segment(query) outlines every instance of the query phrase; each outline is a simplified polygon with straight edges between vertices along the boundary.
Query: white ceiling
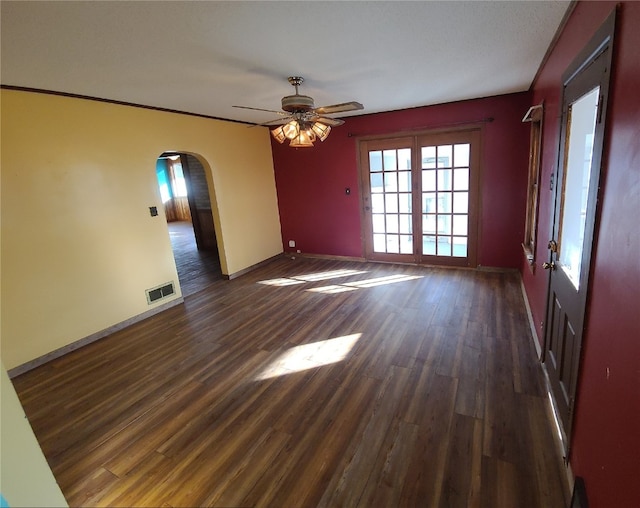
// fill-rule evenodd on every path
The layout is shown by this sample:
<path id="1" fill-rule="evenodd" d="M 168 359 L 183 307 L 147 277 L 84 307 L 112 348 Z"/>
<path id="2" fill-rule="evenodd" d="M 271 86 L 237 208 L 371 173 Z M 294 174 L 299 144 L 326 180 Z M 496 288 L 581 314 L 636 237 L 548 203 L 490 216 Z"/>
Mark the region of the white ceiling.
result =
<path id="1" fill-rule="evenodd" d="M 294 74 L 305 77 L 300 93 L 313 96 L 317 106 L 357 100 L 366 106 L 359 114 L 393 110 L 527 90 L 571 1 L 322 1 L 72 1 L 1 1 L 1 84 L 51 90 L 258 123 L 272 119 L 274 114 L 231 108 L 233 104 L 280 110 L 280 98 L 294 91 L 285 78 Z"/>

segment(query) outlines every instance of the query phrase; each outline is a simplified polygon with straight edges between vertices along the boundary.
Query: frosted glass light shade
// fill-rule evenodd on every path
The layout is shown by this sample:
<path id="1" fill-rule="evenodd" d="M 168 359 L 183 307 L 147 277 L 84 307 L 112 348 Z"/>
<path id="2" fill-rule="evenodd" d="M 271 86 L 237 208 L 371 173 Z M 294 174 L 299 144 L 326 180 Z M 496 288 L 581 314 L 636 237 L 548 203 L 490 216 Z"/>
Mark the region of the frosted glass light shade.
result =
<path id="1" fill-rule="evenodd" d="M 277 141 L 282 144 L 285 141 L 286 137 L 283 126 L 281 126 L 271 131 L 271 133 L 274 138 Z"/>
<path id="2" fill-rule="evenodd" d="M 296 120 L 292 120 L 292 121 L 286 124 L 282 127 L 284 134 L 288 139 L 292 140 L 297 137 L 300 131 L 300 126 Z"/>
<path id="3" fill-rule="evenodd" d="M 331 127 L 327 125 L 323 124 L 319 122 L 315 122 L 311 127 L 313 131 L 320 140 L 320 141 L 324 141 L 328 136 L 331 130 Z"/>
<path id="4" fill-rule="evenodd" d="M 315 139 L 315 134 L 311 131 L 304 130 L 300 130 L 298 135 L 291 141 L 289 146 L 294 147 L 312 147 L 313 145 L 312 135 Z"/>
<path id="5" fill-rule="evenodd" d="M 276 128 L 271 131 L 272 136 L 280 143 L 284 143 L 286 139 L 290 140 L 289 145 L 293 147 L 310 147 L 319 138 L 322 142 L 326 139 L 331 129 L 331 127 L 320 122 L 312 122 L 294 120 L 282 126 Z"/>

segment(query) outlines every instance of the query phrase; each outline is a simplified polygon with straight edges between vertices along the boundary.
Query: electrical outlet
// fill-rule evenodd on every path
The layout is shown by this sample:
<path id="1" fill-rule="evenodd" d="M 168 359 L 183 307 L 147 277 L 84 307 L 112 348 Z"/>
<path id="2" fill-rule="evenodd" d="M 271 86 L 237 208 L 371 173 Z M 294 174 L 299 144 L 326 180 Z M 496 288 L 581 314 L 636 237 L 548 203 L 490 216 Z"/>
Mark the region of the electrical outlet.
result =
<path id="1" fill-rule="evenodd" d="M 295 240 L 289 240 L 289 247 L 293 248 L 297 245 L 296 244 Z"/>

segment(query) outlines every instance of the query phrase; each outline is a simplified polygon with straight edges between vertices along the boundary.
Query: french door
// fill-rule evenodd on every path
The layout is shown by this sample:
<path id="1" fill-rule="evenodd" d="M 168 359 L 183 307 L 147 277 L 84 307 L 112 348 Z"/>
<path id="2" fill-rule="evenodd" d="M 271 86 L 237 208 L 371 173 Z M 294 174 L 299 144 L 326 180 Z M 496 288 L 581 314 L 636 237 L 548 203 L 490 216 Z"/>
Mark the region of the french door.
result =
<path id="1" fill-rule="evenodd" d="M 437 264 L 456 266 L 476 266 L 477 251 L 478 191 L 480 177 L 479 156 L 479 130 L 472 130 L 360 141 L 360 158 L 362 187 L 364 252 L 367 259 L 377 261 Z"/>

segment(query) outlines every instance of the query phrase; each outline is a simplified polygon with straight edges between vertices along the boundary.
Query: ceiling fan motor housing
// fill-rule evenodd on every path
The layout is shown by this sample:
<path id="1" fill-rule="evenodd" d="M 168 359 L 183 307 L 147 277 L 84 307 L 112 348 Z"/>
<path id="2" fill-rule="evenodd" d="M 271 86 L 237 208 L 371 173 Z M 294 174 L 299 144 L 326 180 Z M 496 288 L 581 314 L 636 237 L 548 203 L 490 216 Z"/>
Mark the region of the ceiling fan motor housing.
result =
<path id="1" fill-rule="evenodd" d="M 284 111 L 295 113 L 296 112 L 305 112 L 310 110 L 314 108 L 314 102 L 313 98 L 308 96 L 304 95 L 295 94 L 295 95 L 286 96 L 282 98 L 281 104 Z"/>

